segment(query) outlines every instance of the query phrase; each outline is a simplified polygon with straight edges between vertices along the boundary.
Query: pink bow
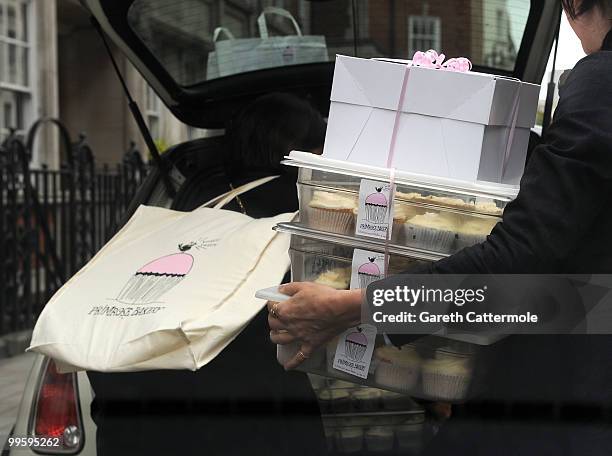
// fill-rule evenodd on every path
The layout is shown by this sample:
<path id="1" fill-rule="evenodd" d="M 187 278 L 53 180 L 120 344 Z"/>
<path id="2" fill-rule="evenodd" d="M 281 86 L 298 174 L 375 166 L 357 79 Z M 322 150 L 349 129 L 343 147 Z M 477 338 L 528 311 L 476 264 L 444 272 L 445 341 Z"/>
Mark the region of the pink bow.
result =
<path id="1" fill-rule="evenodd" d="M 443 54 L 439 54 L 434 50 L 429 50 L 425 52 L 418 51 L 413 55 L 412 64 L 420 67 L 445 70 L 459 72 L 469 72 L 472 68 L 472 64 L 470 60 L 464 57 L 452 58 L 444 62 L 446 56 Z"/>

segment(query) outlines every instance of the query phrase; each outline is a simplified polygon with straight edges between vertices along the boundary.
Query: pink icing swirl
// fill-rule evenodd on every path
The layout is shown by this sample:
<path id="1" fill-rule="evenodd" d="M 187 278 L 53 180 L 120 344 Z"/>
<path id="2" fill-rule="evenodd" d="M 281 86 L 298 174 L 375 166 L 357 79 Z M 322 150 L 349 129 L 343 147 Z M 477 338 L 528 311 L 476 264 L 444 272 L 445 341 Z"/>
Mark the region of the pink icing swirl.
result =
<path id="1" fill-rule="evenodd" d="M 184 275 L 188 274 L 192 267 L 194 261 L 192 255 L 185 253 L 177 253 L 162 257 L 150 262 L 138 270 L 137 273 L 142 274 L 176 275 Z"/>
<path id="2" fill-rule="evenodd" d="M 358 268 L 358 273 L 370 275 L 375 276 L 380 276 L 381 274 L 380 268 L 373 262 L 369 262 L 362 265 Z"/>
<path id="3" fill-rule="evenodd" d="M 368 340 L 366 336 L 363 333 L 359 332 L 353 332 L 346 337 L 346 341 L 354 343 L 360 345 L 367 346 Z"/>
<path id="4" fill-rule="evenodd" d="M 387 197 L 386 199 L 385 195 L 377 191 L 377 192 L 369 195 L 366 199 L 365 204 L 368 204 L 380 206 L 387 206 L 388 204 Z"/>

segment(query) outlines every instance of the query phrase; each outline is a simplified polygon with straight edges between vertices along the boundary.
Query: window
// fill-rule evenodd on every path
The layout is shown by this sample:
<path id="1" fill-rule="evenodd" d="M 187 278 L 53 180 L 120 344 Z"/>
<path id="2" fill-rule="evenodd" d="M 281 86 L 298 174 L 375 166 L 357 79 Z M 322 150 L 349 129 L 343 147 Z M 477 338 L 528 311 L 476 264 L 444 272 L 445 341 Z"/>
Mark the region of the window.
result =
<path id="1" fill-rule="evenodd" d="M 161 137 L 161 104 L 160 100 L 152 88 L 148 84 L 146 87 L 146 118 L 148 127 L 150 131 L 151 135 L 154 140 L 159 140 Z"/>
<path id="2" fill-rule="evenodd" d="M 29 62 L 31 40 L 29 36 L 28 12 L 29 0 L 0 0 L 0 139 L 6 137 L 11 129 L 16 129 L 19 134 L 23 134 L 26 126 L 25 112 L 32 97 L 30 78 L 31 70 Z"/>
<path id="3" fill-rule="evenodd" d="M 408 17 L 409 21 L 408 27 L 409 51 L 408 55 L 410 59 L 414 53 L 418 51 L 426 51 L 431 49 L 438 50 L 440 49 L 441 36 L 440 29 L 440 18 L 426 15 L 418 16 L 413 15 Z"/>

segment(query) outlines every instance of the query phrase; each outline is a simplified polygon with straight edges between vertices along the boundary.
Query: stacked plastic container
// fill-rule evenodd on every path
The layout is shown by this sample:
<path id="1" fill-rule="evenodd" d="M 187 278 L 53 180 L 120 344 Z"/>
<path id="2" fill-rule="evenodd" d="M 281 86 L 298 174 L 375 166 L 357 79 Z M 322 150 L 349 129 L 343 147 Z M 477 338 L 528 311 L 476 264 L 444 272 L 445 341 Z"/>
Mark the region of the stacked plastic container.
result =
<path id="1" fill-rule="evenodd" d="M 483 241 L 499 221 L 505 207 L 516 195 L 518 187 L 496 184 L 467 183 L 400 173 L 395 176 L 393 226 L 389 244 L 385 246 L 386 240 L 356 235 L 361 179 L 379 181 L 382 185 L 390 181 L 389 170 L 331 160 L 303 153 L 292 153 L 285 165 L 299 167 L 298 182 L 300 202 L 299 220 L 277 226 L 277 230 L 291 235 L 290 252 L 292 280 L 317 282 L 339 289 L 362 288 L 372 281 L 381 278 L 382 272 L 367 267 L 356 269 L 353 259 L 356 250 L 382 255 L 387 249 L 389 256 L 388 274 L 401 273 L 416 265 L 434 262 L 462 249 Z M 489 343 L 458 336 L 428 336 L 401 347 L 390 345 L 380 333 L 377 338 L 367 377 L 363 379 L 335 369 L 333 363 L 338 341 L 334 341 L 303 363 L 302 370 L 312 373 L 424 399 L 455 402 L 464 401 L 472 387 L 474 360 L 480 346 Z M 298 346 L 279 347 L 279 361 L 283 362 L 296 353 Z"/>

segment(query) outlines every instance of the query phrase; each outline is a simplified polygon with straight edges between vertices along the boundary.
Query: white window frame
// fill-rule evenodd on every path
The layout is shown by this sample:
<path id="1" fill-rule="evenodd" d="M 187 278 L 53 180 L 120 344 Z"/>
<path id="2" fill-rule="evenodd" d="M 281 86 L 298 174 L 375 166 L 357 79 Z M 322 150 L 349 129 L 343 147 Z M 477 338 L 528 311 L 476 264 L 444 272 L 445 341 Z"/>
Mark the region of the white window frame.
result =
<path id="1" fill-rule="evenodd" d="M 145 113 L 147 124 L 152 136 L 155 141 L 162 139 L 162 124 L 161 101 L 153 89 L 149 84 L 145 83 Z"/>
<path id="2" fill-rule="evenodd" d="M 33 122 L 38 105 L 37 86 L 34 81 L 37 74 L 37 61 L 36 36 L 35 32 L 37 27 L 35 2 L 31 0 L 0 0 L 3 11 L 0 27 L 0 46 L 4 46 L 4 51 L 0 56 L 4 60 L 0 61 L 0 100 L 5 100 L 3 94 L 16 95 L 20 97 L 21 105 L 18 101 L 12 105 L 14 122 L 18 122 L 17 116 L 21 116 L 22 128 L 16 131 L 18 135 L 25 135 L 26 131 Z M 26 65 L 27 80 L 23 81 L 23 77 L 17 78 L 17 82 L 9 80 L 8 49 L 9 45 L 14 46 L 18 49 L 17 59 L 22 58 L 24 52 L 27 53 Z M 8 5 L 15 7 L 17 28 L 26 26 L 26 33 L 25 40 L 8 37 Z M 5 126 L 6 121 L 4 117 L 5 102 L 1 101 L 0 106 L 0 140 L 9 134 L 9 128 L 17 127 L 17 124 Z M 17 71 L 22 67 L 18 64 Z"/>
<path id="3" fill-rule="evenodd" d="M 408 58 L 412 58 L 412 57 L 416 51 L 425 51 L 432 49 L 439 51 L 441 46 L 441 17 L 425 15 L 410 15 L 408 18 L 408 45 L 409 53 Z M 426 30 L 430 28 L 434 31 L 431 33 L 414 33 L 415 28 L 420 25 L 420 30 Z"/>

